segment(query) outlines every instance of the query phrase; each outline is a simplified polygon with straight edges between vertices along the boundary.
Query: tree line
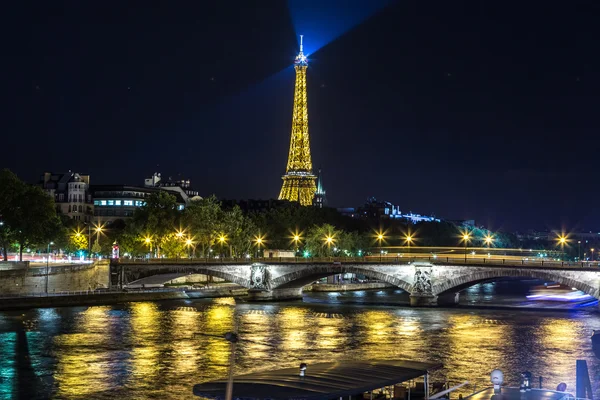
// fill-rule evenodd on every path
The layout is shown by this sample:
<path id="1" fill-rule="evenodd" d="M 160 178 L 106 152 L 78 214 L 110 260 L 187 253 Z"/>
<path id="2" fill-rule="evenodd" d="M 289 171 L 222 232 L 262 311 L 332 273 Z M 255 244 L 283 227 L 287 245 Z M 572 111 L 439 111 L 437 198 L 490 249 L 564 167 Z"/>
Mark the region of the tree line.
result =
<path id="1" fill-rule="evenodd" d="M 109 225 L 76 221 L 57 212 L 53 199 L 39 187 L 26 184 L 10 171 L 6 169 L 0 171 L 0 243 L 5 261 L 9 251 L 17 251 L 21 257 L 26 249 L 45 252 L 53 241 L 52 249 L 59 249 L 68 254 L 110 254 L 113 243 L 119 244 L 121 255 L 167 257 L 244 257 L 257 254 L 267 248 L 294 250 L 298 256 L 363 256 L 381 246 L 407 246 L 407 235 L 412 237 L 411 246 L 461 246 L 460 238 L 465 229 L 448 222 L 426 222 L 411 224 L 396 220 L 371 221 L 344 216 L 332 208 L 300 207 L 294 203 L 262 211 L 244 212 L 238 205 L 224 206 L 214 195 L 192 202 L 183 210 L 178 210 L 175 196 L 163 191 L 152 194 L 145 199 L 147 205 L 136 209 L 131 220 L 115 220 Z M 494 247 L 518 248 L 522 245 L 513 234 L 493 233 Z M 482 228 L 469 228 L 470 246 L 484 245 L 484 238 L 492 233 Z"/>

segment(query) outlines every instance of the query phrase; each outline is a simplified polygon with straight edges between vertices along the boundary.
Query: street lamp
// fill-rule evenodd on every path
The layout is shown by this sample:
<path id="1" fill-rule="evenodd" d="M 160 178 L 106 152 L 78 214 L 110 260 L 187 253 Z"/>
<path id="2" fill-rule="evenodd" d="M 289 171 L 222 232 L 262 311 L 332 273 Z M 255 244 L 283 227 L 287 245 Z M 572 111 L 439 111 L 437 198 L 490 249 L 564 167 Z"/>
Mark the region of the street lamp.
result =
<path id="1" fill-rule="evenodd" d="M 465 257 L 465 264 L 467 261 L 467 245 L 471 237 L 469 233 L 468 232 L 464 232 L 462 238 L 463 243 L 464 241 Z"/>
<path id="2" fill-rule="evenodd" d="M 52 241 L 48 243 L 47 250 L 47 259 L 46 270 L 45 289 L 45 293 L 48 294 L 48 282 L 49 266 L 50 250 L 50 246 L 55 244 Z"/>
<path id="3" fill-rule="evenodd" d="M 190 257 L 190 248 L 193 244 L 193 242 L 191 238 L 187 238 L 189 239 L 186 239 L 185 244 L 187 248 L 188 246 L 188 257 Z"/>
<path id="4" fill-rule="evenodd" d="M 152 254 L 152 239 L 148 236 L 144 238 L 144 240 L 145 244 L 149 246 L 149 250 L 151 256 Z"/>
<path id="5" fill-rule="evenodd" d="M 378 242 L 379 251 L 380 259 L 380 263 L 382 259 L 382 243 L 385 239 L 385 232 L 382 232 L 380 229 L 380 231 L 376 233 L 375 237 Z"/>
<path id="6" fill-rule="evenodd" d="M 485 242 L 487 247 L 489 248 L 491 245 L 493 241 L 493 237 L 491 235 L 487 235 L 484 239 L 484 243 Z"/>
<path id="7" fill-rule="evenodd" d="M 592 248 L 590 249 L 591 253 L 591 262 L 594 262 L 594 250 L 596 249 Z"/>
<path id="8" fill-rule="evenodd" d="M 256 246 L 257 246 L 257 256 L 255 257 L 259 258 L 260 252 L 260 247 L 265 244 L 264 235 L 259 234 L 254 237 L 254 241 Z"/>
<path id="9" fill-rule="evenodd" d="M 223 247 L 227 242 L 227 236 L 223 234 L 221 234 L 218 239 L 221 247 L 221 254 L 223 254 Z"/>
<path id="10" fill-rule="evenodd" d="M 568 241 L 566 236 L 563 234 L 557 238 L 559 245 L 560 243 L 562 255 L 564 258 L 564 247 L 567 242 Z"/>
<path id="11" fill-rule="evenodd" d="M 405 241 L 408 247 L 408 253 L 410 254 L 410 247 L 413 240 L 412 236 L 410 234 L 405 236 Z M 409 257 L 409 262 L 410 260 L 410 256 Z"/>
<path id="12" fill-rule="evenodd" d="M 579 240 L 578 243 L 578 258 L 580 262 L 581 260 L 581 240 Z"/>

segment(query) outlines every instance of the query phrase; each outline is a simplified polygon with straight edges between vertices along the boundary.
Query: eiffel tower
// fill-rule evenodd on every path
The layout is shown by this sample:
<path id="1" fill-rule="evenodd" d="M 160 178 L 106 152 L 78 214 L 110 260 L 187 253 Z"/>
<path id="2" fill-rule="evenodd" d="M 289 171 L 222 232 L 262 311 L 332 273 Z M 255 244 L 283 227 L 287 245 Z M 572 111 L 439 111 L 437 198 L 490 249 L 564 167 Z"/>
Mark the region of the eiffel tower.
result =
<path id="1" fill-rule="evenodd" d="M 283 184 L 280 192 L 279 199 L 298 202 L 303 206 L 309 206 L 313 204 L 313 200 L 316 190 L 315 181 L 316 177 L 313 173 L 309 139 L 306 78 L 306 73 L 308 65 L 307 57 L 303 53 L 302 35 L 300 35 L 300 50 L 295 60 L 296 79 L 295 84 L 292 124 L 290 147 L 286 172 L 283 176 Z"/>

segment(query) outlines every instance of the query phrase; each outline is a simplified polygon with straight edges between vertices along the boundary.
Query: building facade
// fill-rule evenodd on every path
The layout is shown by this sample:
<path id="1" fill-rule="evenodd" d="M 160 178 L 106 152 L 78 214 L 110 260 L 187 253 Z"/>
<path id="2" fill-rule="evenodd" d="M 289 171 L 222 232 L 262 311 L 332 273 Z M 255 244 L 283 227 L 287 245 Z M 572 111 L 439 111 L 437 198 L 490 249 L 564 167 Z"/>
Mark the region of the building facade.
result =
<path id="1" fill-rule="evenodd" d="M 159 192 L 164 189 L 159 188 L 128 186 L 130 185 L 95 185 L 91 187 L 93 199 L 94 211 L 94 220 L 101 222 L 109 223 L 118 219 L 127 219 L 132 217 L 136 208 L 143 207 L 146 203 L 146 198 L 155 193 Z M 168 191 L 175 196 L 178 210 L 183 210 L 187 202 L 178 191 Z"/>
<path id="2" fill-rule="evenodd" d="M 55 173 L 47 172 L 43 174 L 40 180 L 40 185 L 55 201 L 57 213 L 65 215 L 74 220 L 86 222 L 90 221 L 93 217 L 94 213 L 94 209 L 90 187 L 90 176 L 69 171 L 66 173 Z"/>
<path id="3" fill-rule="evenodd" d="M 353 218 L 360 218 L 372 220 L 387 219 L 395 219 L 404 220 L 409 223 L 430 222 L 440 222 L 441 220 L 433 216 L 422 215 L 411 212 L 403 213 L 398 206 L 386 201 L 379 201 L 375 198 L 371 196 L 364 205 L 356 208 L 338 208 L 337 210 L 343 215 L 349 216 Z"/>

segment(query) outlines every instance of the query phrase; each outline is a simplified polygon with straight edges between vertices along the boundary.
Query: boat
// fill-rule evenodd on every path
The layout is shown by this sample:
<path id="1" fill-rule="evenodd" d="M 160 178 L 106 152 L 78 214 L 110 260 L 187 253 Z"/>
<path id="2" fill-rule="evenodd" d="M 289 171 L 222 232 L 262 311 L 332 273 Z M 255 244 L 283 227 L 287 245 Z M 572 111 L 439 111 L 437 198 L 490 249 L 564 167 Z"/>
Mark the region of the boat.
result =
<path id="1" fill-rule="evenodd" d="M 193 395 L 213 400 L 312 400 L 365 399 L 432 400 L 445 398 L 468 382 L 432 394 L 429 387 L 436 387 L 430 383 L 429 374 L 443 367 L 441 363 L 404 360 L 341 361 L 312 364 L 303 363 L 297 368 L 288 368 L 251 373 L 238 376 L 230 380 L 219 380 L 198 384 L 193 387 Z M 498 370 L 492 371 L 490 378 L 493 386 L 466 396 L 463 400 L 574 400 L 593 399 L 591 386 L 586 361 L 577 359 L 577 396 L 567 392 L 567 385 L 560 382 L 555 390 L 532 387 L 532 375 L 528 372 L 521 373 L 521 387 L 503 387 L 503 373 Z"/>
<path id="2" fill-rule="evenodd" d="M 573 301 L 578 302 L 586 300 L 593 299 L 593 297 L 575 288 L 574 288 L 556 283 L 545 283 L 547 284 L 532 287 L 530 294 L 526 296 L 528 300 L 549 301 Z"/>
<path id="3" fill-rule="evenodd" d="M 429 399 L 429 373 L 442 367 L 442 363 L 401 360 L 373 360 L 371 361 L 336 361 L 309 365 L 302 363 L 299 368 L 288 368 L 252 373 L 235 377 L 232 392 L 232 399 L 257 400 L 329 400 L 352 397 L 354 399 L 403 398 L 407 395 L 409 399 Z M 226 400 L 227 380 L 219 380 L 195 385 L 193 389 L 194 395 L 216 400 Z M 411 391 L 403 383 L 418 378 L 423 378 L 420 386 L 422 390 Z"/>

